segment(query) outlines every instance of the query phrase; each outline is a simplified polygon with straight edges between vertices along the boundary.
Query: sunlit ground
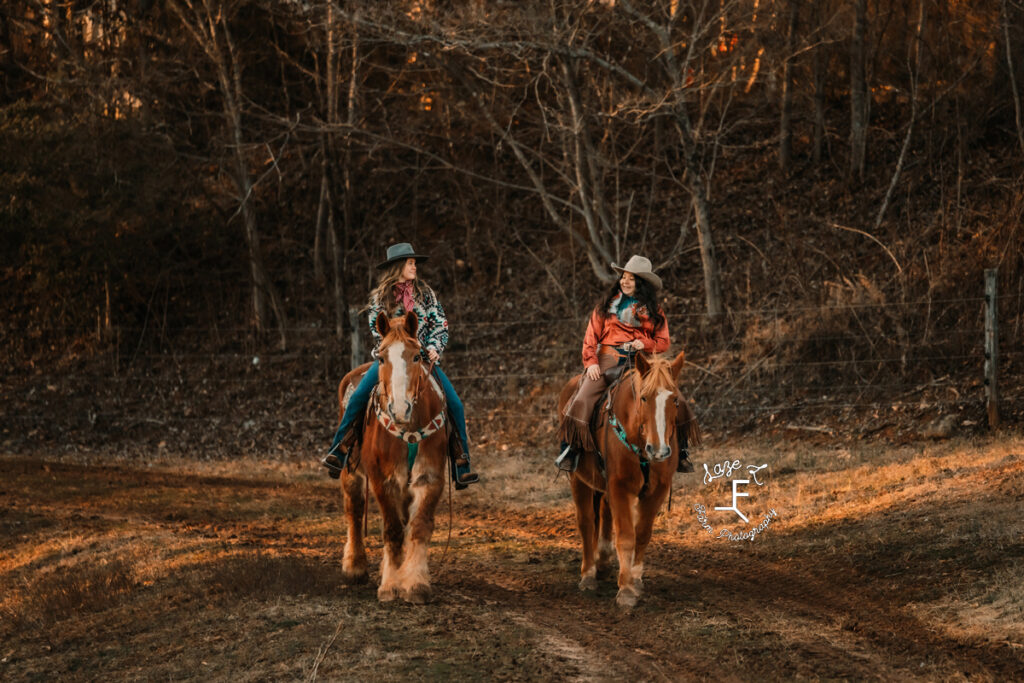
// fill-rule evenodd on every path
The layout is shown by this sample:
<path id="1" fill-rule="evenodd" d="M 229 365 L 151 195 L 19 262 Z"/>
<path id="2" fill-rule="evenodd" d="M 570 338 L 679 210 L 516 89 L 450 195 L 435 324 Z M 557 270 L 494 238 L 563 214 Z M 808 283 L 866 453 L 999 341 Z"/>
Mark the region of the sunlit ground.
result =
<path id="1" fill-rule="evenodd" d="M 436 599 L 428 607 L 377 603 L 373 585 L 344 587 L 338 575 L 343 534 L 339 492 L 312 460 L 264 463 L 251 459 L 210 463 L 165 460 L 113 466 L 1 456 L 0 677 L 6 680 L 51 680 L 56 675 L 78 678 L 379 678 L 496 676 L 506 678 L 835 678 L 1008 679 L 1024 669 L 1024 524 L 1024 438 L 1007 434 L 1001 438 L 834 448 L 748 441 L 698 452 L 697 463 L 743 462 L 769 465 L 764 487 L 750 487 L 749 510 L 774 509 L 779 516 L 752 542 L 716 538 L 700 527 L 692 505 L 714 495 L 697 475 L 676 475 L 671 509 L 660 514 L 647 560 L 645 594 L 631 614 L 616 608 L 610 580 L 593 595 L 578 592 L 578 546 L 567 483 L 555 478 L 549 455 L 514 448 L 477 459 L 486 483 L 452 496 L 452 521 L 446 496 L 439 507 L 431 557 Z M 377 510 L 370 508 L 371 581 L 376 579 L 379 550 Z M 715 530 L 731 523 L 717 512 Z"/>

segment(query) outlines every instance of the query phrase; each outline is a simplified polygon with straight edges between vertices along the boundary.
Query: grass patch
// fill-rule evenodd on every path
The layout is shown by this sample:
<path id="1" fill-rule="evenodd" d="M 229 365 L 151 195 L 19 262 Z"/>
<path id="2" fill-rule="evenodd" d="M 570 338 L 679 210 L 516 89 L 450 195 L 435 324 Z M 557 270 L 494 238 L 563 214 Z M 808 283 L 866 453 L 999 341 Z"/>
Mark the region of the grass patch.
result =
<path id="1" fill-rule="evenodd" d="M 56 567 L 52 570 L 36 576 L 14 591 L 3 607 L 4 616 L 17 628 L 48 626 L 85 613 L 101 612 L 119 604 L 123 596 L 132 591 L 137 584 L 134 564 L 124 559 L 113 559 Z"/>

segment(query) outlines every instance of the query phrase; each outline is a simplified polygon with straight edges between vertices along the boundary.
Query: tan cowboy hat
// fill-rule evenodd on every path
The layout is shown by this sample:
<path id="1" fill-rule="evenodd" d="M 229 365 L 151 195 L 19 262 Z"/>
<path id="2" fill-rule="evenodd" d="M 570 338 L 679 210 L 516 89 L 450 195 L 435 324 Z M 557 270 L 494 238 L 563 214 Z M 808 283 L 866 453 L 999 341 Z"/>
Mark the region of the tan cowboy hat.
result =
<path id="1" fill-rule="evenodd" d="M 610 264 L 612 268 L 619 273 L 628 272 L 650 283 L 656 289 L 662 289 L 662 279 L 653 272 L 651 261 L 644 257 L 633 254 L 625 265 L 620 267 L 614 263 Z"/>

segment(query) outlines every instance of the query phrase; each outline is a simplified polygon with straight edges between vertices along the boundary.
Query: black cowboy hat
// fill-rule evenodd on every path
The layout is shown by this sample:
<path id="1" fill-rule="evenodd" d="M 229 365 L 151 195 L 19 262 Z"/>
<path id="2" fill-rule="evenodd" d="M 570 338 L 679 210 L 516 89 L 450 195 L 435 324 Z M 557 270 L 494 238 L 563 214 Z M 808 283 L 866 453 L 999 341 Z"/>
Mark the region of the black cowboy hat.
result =
<path id="1" fill-rule="evenodd" d="M 415 258 L 418 262 L 428 260 L 428 255 L 417 254 L 410 243 L 398 243 L 388 247 L 385 261 L 377 265 L 377 269 L 382 269 L 391 264 L 397 261 L 403 261 L 409 258 Z"/>

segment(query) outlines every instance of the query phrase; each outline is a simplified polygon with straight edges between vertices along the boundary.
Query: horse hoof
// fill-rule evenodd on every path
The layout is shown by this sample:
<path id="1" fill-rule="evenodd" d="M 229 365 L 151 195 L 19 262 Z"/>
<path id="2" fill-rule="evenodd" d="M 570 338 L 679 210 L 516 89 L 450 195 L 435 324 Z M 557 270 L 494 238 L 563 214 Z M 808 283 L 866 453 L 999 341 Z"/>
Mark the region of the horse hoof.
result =
<path id="1" fill-rule="evenodd" d="M 623 588 L 618 591 L 616 598 L 616 601 L 619 606 L 626 609 L 632 609 L 637 603 L 639 598 L 639 594 L 634 588 Z"/>
<path id="2" fill-rule="evenodd" d="M 413 604 L 426 604 L 432 599 L 432 588 L 427 584 L 419 584 L 408 589 L 405 593 L 404 598 L 406 602 Z"/>
<path id="3" fill-rule="evenodd" d="M 642 591 L 644 587 L 643 579 L 639 577 L 634 577 L 633 582 L 636 589 L 638 593 Z"/>
<path id="4" fill-rule="evenodd" d="M 584 576 L 578 584 L 579 590 L 584 591 L 592 591 L 598 589 L 598 582 L 595 576 Z"/>
<path id="5" fill-rule="evenodd" d="M 366 569 L 360 570 L 342 570 L 342 581 L 347 585 L 360 585 L 366 583 L 369 577 L 368 573 Z"/>
<path id="6" fill-rule="evenodd" d="M 387 587 L 381 586 L 378 590 L 377 595 L 379 602 L 388 602 L 392 601 L 398 597 L 398 590 L 394 587 Z"/>

